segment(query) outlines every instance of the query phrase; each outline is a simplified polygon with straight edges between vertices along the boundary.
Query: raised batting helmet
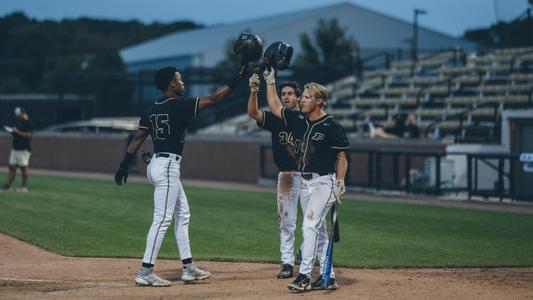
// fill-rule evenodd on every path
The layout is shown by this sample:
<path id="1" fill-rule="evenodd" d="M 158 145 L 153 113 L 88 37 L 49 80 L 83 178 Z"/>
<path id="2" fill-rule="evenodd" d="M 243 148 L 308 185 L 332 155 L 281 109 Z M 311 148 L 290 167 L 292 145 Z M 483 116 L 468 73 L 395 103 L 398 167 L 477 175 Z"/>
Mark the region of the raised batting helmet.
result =
<path id="1" fill-rule="evenodd" d="M 261 57 L 263 50 L 263 45 L 262 41 L 259 36 L 254 34 L 248 33 L 242 33 L 235 44 L 233 50 L 236 55 L 241 55 L 241 65 L 245 65 L 252 62 L 258 61 Z"/>
<path id="2" fill-rule="evenodd" d="M 271 44 L 265 51 L 263 58 L 263 63 L 265 68 L 269 68 L 272 67 L 279 70 L 282 70 L 288 67 L 290 64 L 293 53 L 293 47 L 286 43 L 278 41 Z"/>

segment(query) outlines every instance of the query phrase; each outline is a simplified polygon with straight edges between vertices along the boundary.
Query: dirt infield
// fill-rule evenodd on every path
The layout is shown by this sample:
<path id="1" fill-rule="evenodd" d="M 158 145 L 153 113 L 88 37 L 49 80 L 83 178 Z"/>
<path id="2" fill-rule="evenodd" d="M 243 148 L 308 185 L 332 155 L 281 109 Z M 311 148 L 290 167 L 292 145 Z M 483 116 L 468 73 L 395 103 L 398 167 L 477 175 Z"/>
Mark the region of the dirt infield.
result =
<path id="1" fill-rule="evenodd" d="M 274 277 L 278 269 L 278 265 L 270 264 L 246 263 L 197 262 L 201 266 L 213 272 L 212 278 L 196 284 L 185 284 L 179 281 L 178 262 L 169 260 L 158 261 L 157 271 L 163 277 L 172 281 L 172 286 L 167 288 L 134 287 L 133 279 L 140 263 L 140 259 L 85 258 L 65 257 L 51 253 L 6 235 L 0 234 L 0 299 L 65 299 L 109 298 L 129 299 L 133 298 L 182 299 L 250 299 L 293 299 L 304 296 L 313 298 L 366 299 L 533 299 L 533 268 L 477 269 L 403 269 L 393 270 L 337 269 L 339 288 L 336 292 L 315 291 L 304 294 L 290 294 L 286 287 L 289 280 L 279 280 Z"/>

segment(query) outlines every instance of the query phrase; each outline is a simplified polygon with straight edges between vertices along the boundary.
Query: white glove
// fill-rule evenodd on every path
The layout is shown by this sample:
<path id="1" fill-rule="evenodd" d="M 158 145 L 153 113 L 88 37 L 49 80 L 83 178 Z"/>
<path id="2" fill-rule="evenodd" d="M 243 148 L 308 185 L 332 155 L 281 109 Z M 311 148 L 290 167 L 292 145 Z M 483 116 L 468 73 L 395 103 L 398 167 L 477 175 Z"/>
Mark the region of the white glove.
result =
<path id="1" fill-rule="evenodd" d="M 249 79 L 249 84 L 250 90 L 254 92 L 258 92 L 260 84 L 260 79 L 258 74 L 254 73 Z"/>
<path id="2" fill-rule="evenodd" d="M 335 186 L 334 187 L 334 191 L 333 191 L 338 203 L 340 204 L 341 202 L 341 200 L 346 190 L 344 180 L 336 180 Z"/>
<path id="3" fill-rule="evenodd" d="M 263 77 L 267 85 L 275 84 L 275 71 L 272 67 L 268 69 L 266 69 L 263 73 Z"/>

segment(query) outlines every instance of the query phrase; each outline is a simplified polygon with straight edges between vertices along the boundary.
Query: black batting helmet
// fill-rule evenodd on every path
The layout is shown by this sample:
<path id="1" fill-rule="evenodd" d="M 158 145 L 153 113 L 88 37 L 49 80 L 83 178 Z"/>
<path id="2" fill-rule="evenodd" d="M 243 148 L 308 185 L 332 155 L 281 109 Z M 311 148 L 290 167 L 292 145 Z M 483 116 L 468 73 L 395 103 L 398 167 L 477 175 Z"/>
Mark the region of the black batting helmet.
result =
<path id="1" fill-rule="evenodd" d="M 288 67 L 290 64 L 293 53 L 293 47 L 286 43 L 278 41 L 271 44 L 265 51 L 263 58 L 263 63 L 267 69 L 268 68 L 272 67 L 279 70 L 282 70 Z"/>
<path id="2" fill-rule="evenodd" d="M 262 41 L 258 35 L 249 33 L 242 33 L 239 37 L 234 46 L 233 50 L 236 55 L 241 55 L 241 64 L 244 65 L 251 62 L 254 62 L 260 59 L 263 51 L 263 45 Z"/>

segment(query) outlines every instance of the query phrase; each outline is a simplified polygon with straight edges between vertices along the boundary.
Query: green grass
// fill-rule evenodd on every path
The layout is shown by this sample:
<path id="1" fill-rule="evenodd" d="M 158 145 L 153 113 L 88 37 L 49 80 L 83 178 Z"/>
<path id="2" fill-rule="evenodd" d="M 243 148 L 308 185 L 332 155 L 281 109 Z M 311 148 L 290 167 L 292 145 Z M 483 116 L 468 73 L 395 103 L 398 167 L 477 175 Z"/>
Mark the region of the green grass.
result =
<path id="1" fill-rule="evenodd" d="M 365 268 L 430 267 L 468 267 L 533 266 L 533 216 L 529 215 L 416 205 L 344 200 L 339 215 L 342 242 L 335 245 L 335 262 L 337 266 Z M 141 257 L 144 251 L 146 235 L 151 222 L 152 210 L 152 187 L 148 184 L 129 183 L 119 188 L 111 181 L 31 175 L 30 193 L 0 193 L 0 231 L 57 253 L 73 256 Z M 279 262 L 279 246 L 275 198 L 274 193 L 247 192 L 186 187 L 191 211 L 190 237 L 194 259 L 206 260 Z M 178 258 L 173 231 L 169 228 L 159 258 Z M 301 243 L 301 231 L 298 224 L 297 242 Z"/>

